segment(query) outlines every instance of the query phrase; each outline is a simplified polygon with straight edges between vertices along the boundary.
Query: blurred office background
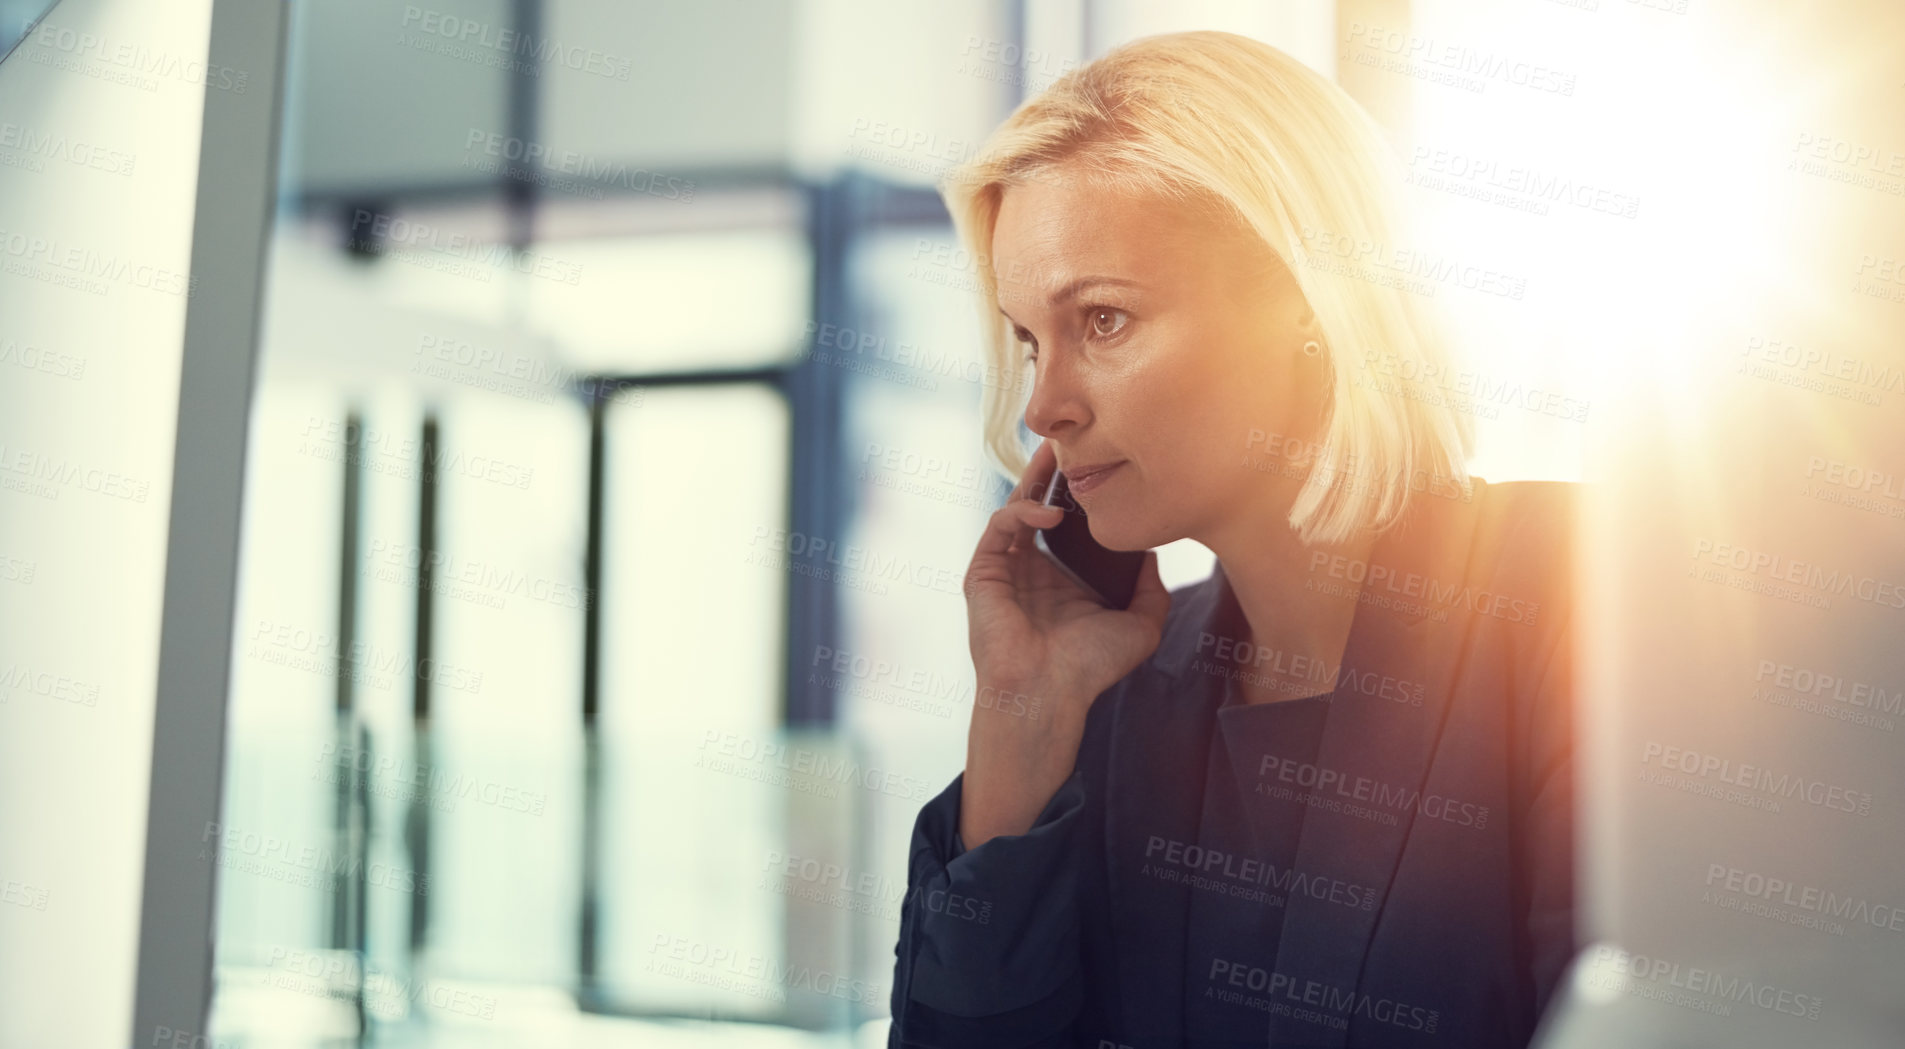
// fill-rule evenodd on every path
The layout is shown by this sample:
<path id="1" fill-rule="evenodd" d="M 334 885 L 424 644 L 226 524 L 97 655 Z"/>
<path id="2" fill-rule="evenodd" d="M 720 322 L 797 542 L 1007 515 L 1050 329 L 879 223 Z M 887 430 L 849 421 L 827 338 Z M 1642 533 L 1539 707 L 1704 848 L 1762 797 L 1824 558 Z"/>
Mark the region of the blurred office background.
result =
<path id="1" fill-rule="evenodd" d="M 279 185 L 250 435 L 221 820 L 203 834 L 218 885 L 212 1039 L 229 1046 L 882 1045 L 913 816 L 960 770 L 973 687 L 958 580 L 982 520 L 1007 491 L 980 455 L 978 403 L 990 375 L 979 352 L 971 259 L 955 242 L 933 184 L 1026 96 L 1118 43 L 1155 32 L 1216 27 L 1263 38 L 1340 81 L 1390 130 L 1424 228 L 1415 245 L 1494 278 L 1439 286 L 1473 377 L 1560 397 L 1477 408 L 1478 475 L 1578 480 L 1588 433 L 1682 317 L 1661 286 L 1710 298 L 1738 273 L 1702 244 L 1748 215 L 1777 243 L 1785 218 L 1767 213 L 1799 117 L 1752 125 L 1765 86 L 1730 63 L 1783 30 L 1769 18 L 1746 37 L 1703 6 L 1627 2 L 976 0 L 649 0 L 333 0 L 291 4 Z M 123 0 L 66 0 L 9 17 L 25 38 L 0 72 L 0 97 L 137 161 L 118 172 L 60 157 L 0 168 L 21 201 L 79 179 L 91 195 L 128 197 L 94 232 L 183 262 L 178 215 L 151 203 L 188 199 L 202 93 L 235 88 L 227 71 L 128 86 L 111 51 L 67 44 L 66 29 L 186 55 L 205 46 L 209 0 L 152 11 Z M 114 404 L 100 447 L 161 498 L 169 483 L 164 359 L 112 351 L 179 322 L 181 298 L 115 287 L 110 315 L 37 342 L 91 355 L 91 379 L 42 367 L 5 373 L 6 403 L 21 412 Z M 0 710 L 10 754 L 80 753 L 71 781 L 21 763 L 0 771 L 8 791 L 86 797 L 88 768 L 142 781 L 138 702 L 153 643 L 139 628 L 109 670 L 71 670 L 98 706 L 20 694 Z M 33 549 L 84 519 L 131 606 L 156 601 L 163 520 L 89 493 L 9 493 L 3 567 L 50 624 L 131 614 L 90 608 Z M 15 801 L 8 816 L 52 841 L 131 835 L 121 852 L 1 851 L 3 870 L 56 906 L 109 900 L 87 951 L 113 946 L 137 893 L 108 871 L 137 862 L 137 804 L 98 801 L 82 830 L 51 808 Z M 1397 65 L 1392 39 L 1454 40 L 1542 71 L 1447 83 Z M 100 662 L 17 613 L 6 654 L 61 670 Z M 10 967 L 60 955 L 51 933 L 27 928 L 44 908 L 0 908 Z M 1493 184 L 1510 168 L 1593 188 L 1561 199 Z M 1184 543 L 1164 563 L 1173 587 L 1207 574 L 1210 555 Z M 78 1003 L 40 1002 L 35 1031 Z M 54 293 L 22 279 L 5 303 Z"/>
<path id="2" fill-rule="evenodd" d="M 280 856 L 221 871 L 218 1034 L 287 1035 L 294 1015 L 335 1039 L 427 1021 L 463 1044 L 509 1044 L 542 1024 L 642 1024 L 642 1045 L 710 1036 L 767 1043 L 881 1044 L 913 816 L 959 770 L 973 691 L 958 580 L 981 519 L 1006 491 L 980 459 L 976 409 L 986 373 L 970 298 L 976 263 L 954 243 L 933 184 L 1027 94 L 1121 39 L 1176 28 L 1217 25 L 1260 35 L 1330 72 L 1342 13 L 1325 5 L 612 3 L 530 2 L 409 7 L 364 3 L 304 5 L 293 28 L 281 223 L 274 244 L 249 489 L 225 821 L 365 866 L 367 877 L 306 884 Z M 506 45 L 510 35 L 558 43 L 568 61 L 534 59 Z M 1202 576 L 1210 562 L 1190 549 L 1173 558 L 1173 584 Z"/>

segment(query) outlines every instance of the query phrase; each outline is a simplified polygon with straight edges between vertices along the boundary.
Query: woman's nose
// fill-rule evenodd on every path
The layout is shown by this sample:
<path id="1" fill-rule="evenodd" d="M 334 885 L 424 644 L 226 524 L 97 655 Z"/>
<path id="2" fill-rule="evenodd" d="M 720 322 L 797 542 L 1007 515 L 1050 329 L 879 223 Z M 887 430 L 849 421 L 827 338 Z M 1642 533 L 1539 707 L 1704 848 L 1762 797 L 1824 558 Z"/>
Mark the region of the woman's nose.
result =
<path id="1" fill-rule="evenodd" d="M 1043 437 L 1053 437 L 1063 430 L 1083 425 L 1091 417 L 1077 372 L 1066 360 L 1063 352 L 1048 352 L 1035 367 L 1033 389 L 1024 411 L 1027 429 Z"/>

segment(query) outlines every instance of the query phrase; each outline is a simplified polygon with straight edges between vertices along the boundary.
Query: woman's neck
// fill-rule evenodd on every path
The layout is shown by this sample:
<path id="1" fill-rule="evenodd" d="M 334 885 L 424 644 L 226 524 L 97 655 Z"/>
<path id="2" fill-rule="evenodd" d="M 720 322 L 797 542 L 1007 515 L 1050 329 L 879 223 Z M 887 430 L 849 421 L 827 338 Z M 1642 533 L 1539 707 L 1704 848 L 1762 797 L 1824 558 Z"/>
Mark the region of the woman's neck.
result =
<path id="1" fill-rule="evenodd" d="M 1272 702 L 1332 691 L 1339 673 L 1376 536 L 1364 529 L 1344 543 L 1305 546 L 1286 522 L 1287 510 L 1266 521 L 1259 517 L 1206 545 L 1217 555 L 1247 624 L 1247 637 L 1230 639 L 1229 650 L 1241 696 L 1246 703 Z"/>

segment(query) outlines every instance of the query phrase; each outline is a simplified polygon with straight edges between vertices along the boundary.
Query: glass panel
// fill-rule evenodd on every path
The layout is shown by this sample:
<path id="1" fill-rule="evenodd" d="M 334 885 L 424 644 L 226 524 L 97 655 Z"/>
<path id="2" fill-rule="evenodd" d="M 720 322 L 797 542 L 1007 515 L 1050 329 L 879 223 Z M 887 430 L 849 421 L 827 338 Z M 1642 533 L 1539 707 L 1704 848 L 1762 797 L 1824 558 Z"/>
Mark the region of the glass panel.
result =
<path id="1" fill-rule="evenodd" d="M 363 453 L 362 431 L 348 432 L 344 406 L 334 394 L 266 383 L 256 394 L 248 459 L 222 820 L 205 845 L 206 863 L 218 862 L 217 983 L 232 1031 L 272 1029 L 273 1014 L 299 1016 L 295 1030 L 317 1030 L 347 1022 L 341 1002 L 289 971 L 308 959 L 319 959 L 320 970 L 343 944 L 334 937 L 334 922 L 351 893 L 350 802 L 341 805 L 333 768 L 340 659 L 350 649 L 339 641 L 338 603 L 343 477 L 347 462 Z"/>
<path id="2" fill-rule="evenodd" d="M 354 802 L 364 813 L 367 870 L 375 869 L 379 891 L 365 893 L 362 968 L 367 1016 L 376 1021 L 392 1021 L 408 1015 L 410 1002 L 390 992 L 393 986 L 430 990 L 412 964 L 412 920 L 427 915 L 436 886 L 426 861 L 409 846 L 414 800 L 434 801 L 428 780 L 416 783 L 413 732 L 414 673 L 403 672 L 415 655 L 417 575 L 412 567 L 390 565 L 391 552 L 415 548 L 420 507 L 422 406 L 403 391 L 387 390 L 363 405 L 364 430 L 360 440 L 360 531 L 354 577 L 357 594 L 355 707 L 359 726 L 347 738 L 309 742 L 300 760 L 316 763 L 327 779 L 343 781 L 355 791 Z M 284 295 L 287 305 L 312 291 L 313 284 L 299 283 L 300 296 Z"/>
<path id="3" fill-rule="evenodd" d="M 460 397 L 441 408 L 440 446 L 432 463 L 439 482 L 436 549 L 432 558 L 433 646 L 422 671 L 430 687 L 430 748 L 407 773 L 431 786 L 429 969 L 446 977 L 569 986 L 574 976 L 580 883 L 580 719 L 588 446 L 586 410 L 568 399 L 546 404 L 481 393 Z M 412 580 L 422 555 L 413 537 L 397 545 L 368 544 L 366 570 Z"/>
<path id="4" fill-rule="evenodd" d="M 788 410 L 778 393 L 762 385 L 624 392 L 606 414 L 601 724 L 603 759 L 602 981 L 609 993 L 637 1010 L 760 1019 L 780 1013 L 778 987 L 765 968 L 784 959 L 779 897 L 757 889 L 766 853 L 784 848 L 780 835 L 788 791 L 763 781 L 779 771 L 761 752 L 779 739 L 786 584 L 773 548 L 788 516 Z"/>

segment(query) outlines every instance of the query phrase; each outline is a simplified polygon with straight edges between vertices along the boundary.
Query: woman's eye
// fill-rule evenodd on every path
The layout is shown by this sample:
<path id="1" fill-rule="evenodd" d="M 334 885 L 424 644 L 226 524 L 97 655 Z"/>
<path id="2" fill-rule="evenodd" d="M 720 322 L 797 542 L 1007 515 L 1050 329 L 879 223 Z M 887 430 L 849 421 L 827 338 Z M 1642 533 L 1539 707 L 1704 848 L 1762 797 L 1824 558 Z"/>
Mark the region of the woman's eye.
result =
<path id="1" fill-rule="evenodd" d="M 1097 307 L 1090 310 L 1089 323 L 1091 334 L 1101 338 L 1106 338 L 1118 334 L 1128 322 L 1128 316 L 1124 311 L 1107 307 Z"/>
<path id="2" fill-rule="evenodd" d="M 1019 329 L 1014 331 L 1015 339 L 1021 344 L 1030 348 L 1023 356 L 1023 360 L 1028 363 L 1034 362 L 1037 358 L 1036 343 L 1027 331 Z"/>

